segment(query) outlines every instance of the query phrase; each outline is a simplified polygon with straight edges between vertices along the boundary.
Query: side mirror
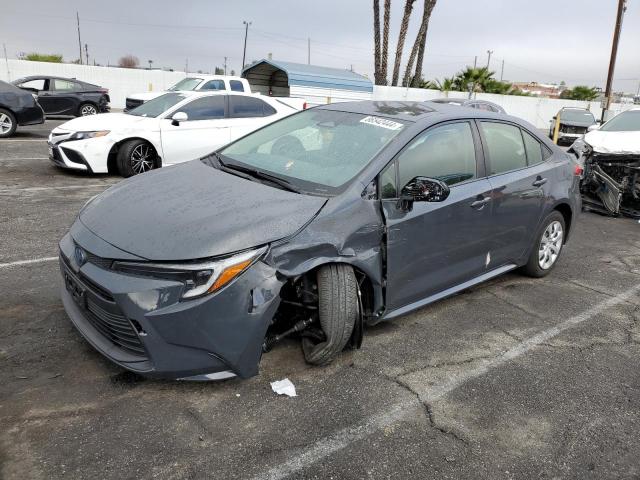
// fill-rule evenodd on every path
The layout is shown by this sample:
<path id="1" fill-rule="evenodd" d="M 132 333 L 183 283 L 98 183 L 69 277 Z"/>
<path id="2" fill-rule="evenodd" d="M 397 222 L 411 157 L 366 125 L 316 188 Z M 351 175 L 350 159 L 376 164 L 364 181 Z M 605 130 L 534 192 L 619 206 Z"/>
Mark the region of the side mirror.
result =
<path id="1" fill-rule="evenodd" d="M 415 201 L 432 202 L 442 202 L 450 195 L 450 189 L 443 181 L 431 178 L 417 176 L 410 181 L 402 188 L 398 202 L 397 208 L 410 211 Z"/>
<path id="2" fill-rule="evenodd" d="M 188 119 L 188 115 L 184 112 L 179 111 L 181 112 L 177 112 L 171 117 L 172 121 L 172 125 L 177 126 L 179 126 L 180 122 L 187 121 Z"/>
<path id="3" fill-rule="evenodd" d="M 601 127 L 600 126 L 599 124 L 592 124 L 594 125 L 590 125 L 587 129 L 588 132 L 592 131 L 597 130 Z"/>

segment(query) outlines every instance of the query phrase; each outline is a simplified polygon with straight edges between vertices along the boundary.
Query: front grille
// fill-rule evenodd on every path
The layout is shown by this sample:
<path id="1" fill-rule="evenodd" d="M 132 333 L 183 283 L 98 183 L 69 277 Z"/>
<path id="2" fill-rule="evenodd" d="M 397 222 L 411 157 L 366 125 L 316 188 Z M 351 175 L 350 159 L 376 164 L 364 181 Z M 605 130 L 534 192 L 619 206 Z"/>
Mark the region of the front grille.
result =
<path id="1" fill-rule="evenodd" d="M 95 328 L 113 343 L 119 347 L 139 356 L 145 356 L 145 350 L 141 343 L 137 334 L 128 320 L 123 316 L 119 314 L 106 311 L 90 298 L 87 299 L 86 317 Z"/>
<path id="2" fill-rule="evenodd" d="M 564 133 L 579 134 L 583 134 L 587 131 L 586 127 L 570 126 L 563 126 L 562 130 Z"/>
<path id="3" fill-rule="evenodd" d="M 146 357 L 146 352 L 136 332 L 131 323 L 121 312 L 110 293 L 90 280 L 83 273 L 74 274 L 67 257 L 61 253 L 63 267 L 71 276 L 76 278 L 86 288 L 84 301 L 79 306 L 85 318 L 92 326 L 112 343 L 132 354 L 142 357 Z"/>
<path id="4" fill-rule="evenodd" d="M 142 100 L 127 98 L 126 101 L 126 109 L 128 110 L 133 109 L 143 104 L 145 102 Z"/>

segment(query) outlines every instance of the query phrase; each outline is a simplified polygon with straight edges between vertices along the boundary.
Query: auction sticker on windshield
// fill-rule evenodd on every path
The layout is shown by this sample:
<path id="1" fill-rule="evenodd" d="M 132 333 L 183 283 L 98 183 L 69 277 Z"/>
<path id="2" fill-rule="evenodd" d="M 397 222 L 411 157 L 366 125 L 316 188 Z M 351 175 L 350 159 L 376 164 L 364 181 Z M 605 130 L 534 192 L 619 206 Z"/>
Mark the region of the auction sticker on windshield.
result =
<path id="1" fill-rule="evenodd" d="M 403 127 L 402 123 L 395 122 L 391 120 L 381 118 L 373 116 L 368 116 L 359 121 L 361 123 L 365 123 L 376 126 L 392 130 L 399 130 Z"/>

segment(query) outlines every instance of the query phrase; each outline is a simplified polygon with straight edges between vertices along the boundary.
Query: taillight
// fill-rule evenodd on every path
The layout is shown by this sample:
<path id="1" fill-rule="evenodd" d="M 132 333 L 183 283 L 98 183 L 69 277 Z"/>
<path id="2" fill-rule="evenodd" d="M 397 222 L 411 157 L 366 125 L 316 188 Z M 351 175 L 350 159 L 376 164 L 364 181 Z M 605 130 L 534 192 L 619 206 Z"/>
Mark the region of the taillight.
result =
<path id="1" fill-rule="evenodd" d="M 304 102 L 303 105 L 303 110 L 306 110 L 308 107 L 307 102 Z"/>
<path id="2" fill-rule="evenodd" d="M 574 170 L 574 175 L 577 176 L 582 176 L 584 170 L 583 169 L 580 165 L 576 164 Z"/>
<path id="3" fill-rule="evenodd" d="M 109 93 L 109 90 L 105 88 L 102 88 L 98 90 L 100 93 L 107 94 Z"/>

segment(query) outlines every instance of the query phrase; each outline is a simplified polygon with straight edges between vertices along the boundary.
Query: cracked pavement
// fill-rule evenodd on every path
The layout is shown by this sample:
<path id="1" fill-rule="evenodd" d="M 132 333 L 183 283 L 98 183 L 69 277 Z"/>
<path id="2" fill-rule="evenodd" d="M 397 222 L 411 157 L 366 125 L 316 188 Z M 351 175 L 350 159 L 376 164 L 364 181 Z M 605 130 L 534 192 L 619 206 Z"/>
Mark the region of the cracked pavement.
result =
<path id="1" fill-rule="evenodd" d="M 105 361 L 73 329 L 58 298 L 59 279 L 56 261 L 4 268 L 0 277 L 0 434 L 0 479 L 133 478 L 300 478 L 311 479 L 412 478 L 493 479 L 540 478 L 638 479 L 640 472 L 640 294 L 614 301 L 620 294 L 640 284 L 640 224 L 587 213 L 582 216 L 553 274 L 538 281 L 511 273 L 392 321 L 366 329 L 362 350 L 346 352 L 330 366 L 319 368 L 305 365 L 298 340 L 286 340 L 263 358 L 260 375 L 245 381 L 233 380 L 217 383 L 189 383 L 140 380 Z M 29 142 L 0 143 L 0 213 L 1 263 L 55 255 L 57 242 L 85 201 L 119 178 L 110 176 L 90 177 L 58 171 L 46 161 L 45 135 L 55 122 L 22 133 Z M 590 310 L 596 313 L 515 355 L 510 355 L 530 339 Z M 277 397 L 268 383 L 287 377 L 297 386 L 298 398 Z"/>

